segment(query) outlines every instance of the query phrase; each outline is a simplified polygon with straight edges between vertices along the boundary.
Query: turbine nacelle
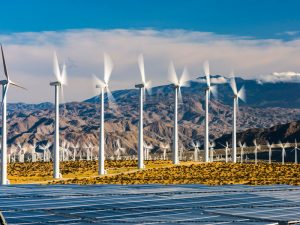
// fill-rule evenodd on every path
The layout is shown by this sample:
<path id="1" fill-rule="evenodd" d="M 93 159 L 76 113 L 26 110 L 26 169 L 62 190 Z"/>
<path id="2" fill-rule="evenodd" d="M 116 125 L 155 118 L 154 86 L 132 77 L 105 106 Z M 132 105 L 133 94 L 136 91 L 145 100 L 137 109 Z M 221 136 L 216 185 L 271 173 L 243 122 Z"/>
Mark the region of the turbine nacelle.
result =
<path id="1" fill-rule="evenodd" d="M 0 85 L 7 85 L 9 83 L 8 80 L 1 80 L 0 83 Z"/>
<path id="2" fill-rule="evenodd" d="M 143 84 L 137 84 L 136 83 L 135 88 L 139 88 L 140 89 L 145 87 L 146 86 L 142 83 Z"/>
<path id="3" fill-rule="evenodd" d="M 57 81 L 53 82 L 50 82 L 50 86 L 62 86 L 61 82 Z"/>

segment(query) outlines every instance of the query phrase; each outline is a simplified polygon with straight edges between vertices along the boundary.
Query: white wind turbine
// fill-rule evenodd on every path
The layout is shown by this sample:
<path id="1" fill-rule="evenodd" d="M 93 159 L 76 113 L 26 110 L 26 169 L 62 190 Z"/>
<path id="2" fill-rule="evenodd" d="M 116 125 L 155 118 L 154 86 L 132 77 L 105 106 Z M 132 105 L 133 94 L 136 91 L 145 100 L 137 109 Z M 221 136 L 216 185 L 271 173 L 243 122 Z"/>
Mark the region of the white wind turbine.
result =
<path id="1" fill-rule="evenodd" d="M 76 159 L 76 155 L 77 151 L 80 147 L 80 144 L 78 140 L 76 143 L 77 144 L 71 143 L 71 148 L 73 148 L 73 152 L 72 161 L 75 161 Z"/>
<path id="2" fill-rule="evenodd" d="M 293 163 L 298 164 L 298 162 L 297 151 L 300 150 L 297 145 L 297 141 L 295 138 L 295 143 L 293 151 L 295 151 L 295 162 Z"/>
<path id="3" fill-rule="evenodd" d="M 174 116 L 174 128 L 173 133 L 172 158 L 173 164 L 179 164 L 178 151 L 178 101 L 182 102 L 182 100 L 181 87 L 188 86 L 188 72 L 186 68 L 184 68 L 182 74 L 180 78 L 178 78 L 173 62 L 171 62 L 169 66 L 169 68 L 168 72 L 169 78 L 173 85 L 175 93 L 175 102 L 174 111 L 175 109 Z"/>
<path id="4" fill-rule="evenodd" d="M 117 148 L 115 152 L 115 153 L 117 156 L 117 160 L 120 160 L 120 156 L 125 153 L 126 149 L 126 148 L 121 147 L 120 141 L 119 138 L 116 142 L 116 146 Z"/>
<path id="5" fill-rule="evenodd" d="M 108 85 L 111 74 L 113 67 L 113 63 L 109 55 L 105 53 L 104 54 L 104 79 L 103 81 L 95 76 L 93 76 L 96 87 L 100 89 L 100 101 L 101 109 L 100 125 L 99 146 L 99 151 L 98 155 L 99 161 L 98 159 L 99 164 L 98 173 L 99 175 L 103 175 L 106 174 L 105 167 L 104 162 L 105 164 L 105 152 L 104 145 L 105 147 L 104 132 L 104 96 L 105 92 L 106 92 L 108 101 L 114 101 L 113 97 L 108 87 Z"/>
<path id="6" fill-rule="evenodd" d="M 154 148 L 152 144 L 150 142 L 149 146 L 145 141 L 144 145 L 145 151 L 145 160 L 150 160 L 149 154 L 152 149 Z"/>
<path id="7" fill-rule="evenodd" d="M 1 185 L 5 185 L 9 184 L 9 182 L 7 178 L 7 116 L 7 94 L 9 86 L 10 85 L 27 90 L 25 88 L 17 84 L 10 80 L 9 75 L 8 73 L 5 59 L 2 45 L 0 43 L 1 49 L 2 60 L 4 73 L 6 79 L 5 80 L 1 80 L 0 83 L 2 86 L 2 141 L 1 146 L 2 144 L 1 159 Z"/>
<path id="8" fill-rule="evenodd" d="M 234 94 L 233 103 L 233 123 L 232 142 L 232 146 L 233 150 L 232 159 L 234 163 L 236 163 L 237 155 L 236 136 L 236 119 L 238 107 L 238 103 L 239 99 L 240 99 L 245 102 L 246 100 L 245 90 L 244 86 L 238 91 L 236 83 L 234 76 L 230 81 L 230 85 L 232 90 Z"/>
<path id="9" fill-rule="evenodd" d="M 142 53 L 138 58 L 138 63 L 142 81 L 142 83 L 140 84 L 134 85 L 136 86 L 134 87 L 139 89 L 139 100 L 140 104 L 139 115 L 139 128 L 138 147 L 138 167 L 139 169 L 143 169 L 144 167 L 144 148 L 143 143 L 144 145 L 143 132 L 143 105 L 145 92 L 148 91 L 151 87 L 151 81 L 146 81 L 145 73 L 144 60 Z"/>
<path id="10" fill-rule="evenodd" d="M 192 148 L 193 146 L 194 152 L 194 161 L 198 161 L 198 155 L 200 146 L 200 142 L 198 141 L 194 141 L 196 142 L 192 141 L 191 144 Z"/>
<path id="11" fill-rule="evenodd" d="M 248 147 L 246 145 L 246 143 L 242 144 L 240 141 L 239 144 L 241 151 L 241 156 L 240 154 L 241 159 L 241 163 L 243 163 L 244 152 L 244 148 Z"/>
<path id="12" fill-rule="evenodd" d="M 253 143 L 255 147 L 254 151 L 255 159 L 255 165 L 257 165 L 257 153 L 260 148 L 261 148 L 259 144 L 258 146 L 256 139 L 254 139 Z"/>
<path id="13" fill-rule="evenodd" d="M 161 142 L 160 147 L 163 151 L 163 160 L 166 160 L 166 153 L 167 151 L 170 147 L 169 143 L 162 143 Z"/>
<path id="14" fill-rule="evenodd" d="M 215 142 L 210 142 L 209 144 L 210 158 L 210 162 L 213 162 L 214 154 L 214 149 L 216 145 Z"/>
<path id="15" fill-rule="evenodd" d="M 211 86 L 210 77 L 209 61 L 205 61 L 203 66 L 206 78 L 207 86 L 205 90 L 205 131 L 204 142 L 205 158 L 205 162 L 209 162 L 209 111 L 208 113 L 209 107 L 210 94 L 211 92 L 216 99 L 217 97 L 217 86 Z"/>
<path id="16" fill-rule="evenodd" d="M 272 150 L 273 146 L 272 142 L 271 145 L 267 140 L 267 145 L 269 152 L 269 164 L 271 164 Z"/>
<path id="17" fill-rule="evenodd" d="M 56 82 L 51 82 L 50 85 L 55 87 L 55 124 L 53 152 L 53 162 L 54 160 L 53 176 L 56 180 L 57 179 L 62 177 L 60 173 L 59 165 L 60 161 L 60 156 L 59 151 L 60 153 L 59 138 L 59 97 L 60 91 L 62 95 L 63 93 L 63 86 L 67 84 L 66 75 L 67 77 L 66 70 L 66 65 L 64 64 L 61 71 L 59 64 L 57 56 L 55 51 L 54 55 L 54 59 L 53 63 L 54 69 L 54 74 L 56 78 Z"/>
<path id="18" fill-rule="evenodd" d="M 286 164 L 285 163 L 286 150 L 285 149 L 290 146 L 288 142 L 283 144 L 280 140 L 279 145 L 281 147 L 282 151 L 282 165 Z"/>
<path id="19" fill-rule="evenodd" d="M 39 148 L 43 150 L 43 162 L 45 162 L 49 160 L 48 157 L 48 153 L 51 146 L 51 143 L 49 142 L 48 141 L 46 145 L 40 145 Z"/>
<path id="20" fill-rule="evenodd" d="M 226 145 L 221 144 L 225 149 L 225 162 L 228 163 L 228 156 L 229 148 L 229 144 L 226 140 Z"/>

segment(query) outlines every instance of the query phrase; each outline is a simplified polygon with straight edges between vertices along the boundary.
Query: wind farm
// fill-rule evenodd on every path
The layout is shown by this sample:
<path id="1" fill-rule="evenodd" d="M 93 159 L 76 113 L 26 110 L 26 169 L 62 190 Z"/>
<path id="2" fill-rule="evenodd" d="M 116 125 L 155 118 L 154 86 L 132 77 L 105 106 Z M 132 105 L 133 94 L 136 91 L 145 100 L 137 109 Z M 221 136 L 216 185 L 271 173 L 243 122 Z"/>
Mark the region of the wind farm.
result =
<path id="1" fill-rule="evenodd" d="M 300 62 L 299 2 L 292 0 L 287 2 L 219 1 L 153 1 L 78 1 L 70 2 L 53 0 L 37 2 L 27 0 L 18 4 L 2 2 L 0 18 L 0 81 L 2 88 L 0 134 L 0 225 L 15 224 L 182 224 L 214 224 L 275 225 L 300 224 L 300 153 Z"/>

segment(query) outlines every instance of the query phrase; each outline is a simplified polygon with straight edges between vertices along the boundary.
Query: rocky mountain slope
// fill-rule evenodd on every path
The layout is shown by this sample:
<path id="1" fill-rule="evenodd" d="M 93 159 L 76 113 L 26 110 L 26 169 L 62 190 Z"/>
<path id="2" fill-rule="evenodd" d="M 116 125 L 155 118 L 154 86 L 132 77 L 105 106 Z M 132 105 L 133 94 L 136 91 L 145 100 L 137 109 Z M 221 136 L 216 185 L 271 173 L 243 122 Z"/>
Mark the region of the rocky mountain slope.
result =
<path id="1" fill-rule="evenodd" d="M 247 91 L 247 104 L 241 103 L 237 122 L 239 132 L 251 128 L 267 128 L 292 121 L 300 120 L 300 103 L 295 90 L 300 88 L 300 84 L 267 84 L 262 85 L 252 80 L 243 80 L 239 78 L 237 82 L 238 86 L 245 84 Z M 112 92 L 117 102 L 113 104 L 105 103 L 105 124 L 107 153 L 111 154 L 116 148 L 116 140 L 120 139 L 121 145 L 125 147 L 128 153 L 135 154 L 137 147 L 138 105 L 138 90 L 123 90 Z M 9 104 L 8 108 L 9 112 L 8 124 L 9 134 L 9 144 L 32 142 L 43 143 L 53 140 L 53 124 L 54 112 L 52 103 L 30 104 L 19 103 L 21 104 Z M 91 142 L 96 146 L 98 145 L 99 121 L 100 117 L 98 103 L 100 99 L 96 96 L 83 102 L 73 102 L 61 105 L 60 110 L 61 115 L 60 128 L 62 138 L 74 143 L 84 143 Z M 171 143 L 172 135 L 174 103 L 173 88 L 169 85 L 152 88 L 152 94 L 146 97 L 144 109 L 144 131 L 145 141 L 154 145 L 156 150 L 161 142 L 167 142 Z M 205 84 L 197 82 L 192 82 L 190 88 L 182 88 L 183 101 L 179 106 L 179 130 L 180 146 L 188 147 L 192 140 L 203 140 L 204 126 L 204 90 Z M 211 139 L 221 138 L 226 139 L 223 135 L 230 133 L 232 121 L 232 93 L 228 84 L 218 84 L 219 96 L 217 100 L 212 98 L 210 106 L 210 129 Z M 291 98 L 287 96 L 291 91 L 295 97 Z M 277 90 L 282 85 L 282 92 Z"/>

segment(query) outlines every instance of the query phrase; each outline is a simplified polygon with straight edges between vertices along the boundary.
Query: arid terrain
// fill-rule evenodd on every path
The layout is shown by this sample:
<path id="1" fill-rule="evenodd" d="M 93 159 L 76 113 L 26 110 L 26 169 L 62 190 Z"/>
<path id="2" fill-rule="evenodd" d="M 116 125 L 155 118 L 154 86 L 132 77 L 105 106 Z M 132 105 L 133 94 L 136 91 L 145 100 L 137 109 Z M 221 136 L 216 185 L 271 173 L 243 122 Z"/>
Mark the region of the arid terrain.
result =
<path id="1" fill-rule="evenodd" d="M 184 162 L 177 166 L 172 165 L 171 161 L 146 161 L 146 169 L 142 170 L 137 170 L 137 161 L 107 161 L 106 164 L 108 171 L 108 175 L 100 176 L 97 175 L 97 161 L 78 161 L 76 162 L 64 162 L 60 165 L 63 178 L 59 180 L 53 180 L 52 175 L 52 163 L 18 163 L 10 164 L 8 168 L 8 177 L 13 184 L 20 183 L 61 184 L 127 184 L 192 184 L 196 183 L 201 184 L 217 185 L 226 184 L 247 184 L 254 185 L 277 184 L 283 184 L 300 185 L 300 179 L 298 175 L 300 171 L 300 164 L 290 164 L 282 165 L 278 163 L 268 164 L 262 161 L 257 165 L 252 163 L 242 164 L 225 163 L 219 162 L 210 163 Z"/>

